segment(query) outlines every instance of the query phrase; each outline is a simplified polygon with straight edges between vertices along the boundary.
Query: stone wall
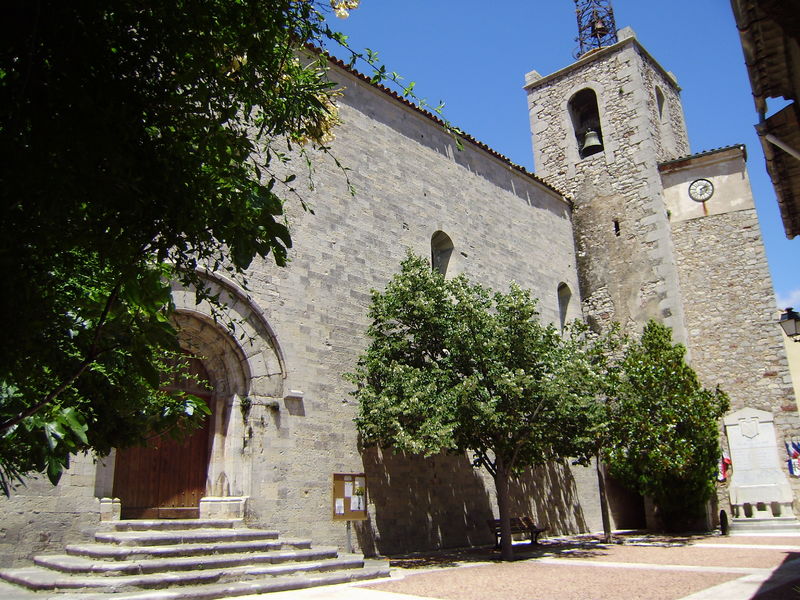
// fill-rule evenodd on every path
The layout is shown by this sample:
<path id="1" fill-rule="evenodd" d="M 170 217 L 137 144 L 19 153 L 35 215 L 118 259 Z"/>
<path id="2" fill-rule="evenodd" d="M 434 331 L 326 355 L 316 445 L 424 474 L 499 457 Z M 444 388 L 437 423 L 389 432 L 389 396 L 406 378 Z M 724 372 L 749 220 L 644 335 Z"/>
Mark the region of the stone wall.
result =
<path id="1" fill-rule="evenodd" d="M 431 118 L 344 72 L 340 80 L 346 91 L 340 105 L 342 122 L 331 152 L 347 167 L 356 195 L 350 196 L 342 172 L 328 159 L 317 157 L 314 191 L 306 195 L 314 215 L 291 206 L 290 223 L 295 246 L 286 269 L 264 265 L 251 276 L 251 292 L 272 325 L 286 361 L 288 388 L 304 391 L 302 404 L 293 408 L 283 405 L 260 420 L 254 436 L 253 491 L 249 505 L 252 519 L 327 543 L 345 544 L 345 524 L 331 522 L 330 480 L 333 472 L 368 472 L 368 488 L 375 472 L 376 482 L 391 481 L 391 492 L 382 493 L 382 482 L 369 505 L 373 542 L 359 535 L 360 541 L 380 551 L 473 543 L 475 535 L 489 537 L 484 522 L 493 508 L 485 485 L 464 459 L 398 460 L 361 459 L 353 420 L 357 409 L 342 374 L 354 367 L 357 356 L 366 345 L 367 312 L 371 289 L 382 289 L 409 249 L 429 258 L 431 237 L 437 230 L 445 231 L 455 244 L 447 275 L 463 273 L 484 284 L 504 290 L 513 279 L 539 296 L 544 320 L 558 322 L 557 288 L 563 281 L 574 292 L 568 318 L 579 317 L 580 309 L 569 206 L 556 192 L 467 141 L 462 152 Z M 413 502 L 422 494 L 435 494 L 441 505 Z M 467 485 L 478 496 L 466 502 L 457 490 Z M 453 529 L 453 523 L 463 521 L 474 524 Z"/>
<path id="2" fill-rule="evenodd" d="M 274 527 L 293 537 L 311 537 L 316 544 L 346 545 L 345 523 L 331 521 L 331 480 L 334 472 L 367 472 L 370 521 L 357 526 L 357 542 L 363 550 L 385 552 L 491 542 L 485 520 L 495 512 L 493 484 L 463 457 L 414 458 L 359 451 L 354 423 L 356 407 L 342 374 L 353 369 L 364 346 L 371 289 L 382 289 L 409 249 L 429 258 L 433 233 L 443 230 L 455 243 L 447 275 L 462 273 L 483 284 L 506 290 L 512 279 L 538 296 L 544 321 L 559 322 L 558 286 L 565 283 L 573 293 L 567 319 L 581 317 L 570 204 L 555 190 L 468 139 L 462 152 L 434 119 L 352 74 L 335 68 L 334 76 L 346 91 L 340 101 L 341 120 L 331 152 L 345 167 L 356 194 L 350 195 L 345 174 L 328 156 L 314 153 L 313 192 L 297 185 L 313 214 L 292 201 L 286 206 L 294 243 L 288 267 L 278 268 L 268 261 L 252 267 L 246 303 L 231 296 L 234 303 L 251 306 L 244 319 L 248 331 L 257 329 L 253 314 L 267 322 L 274 356 L 264 364 L 282 363 L 281 398 L 259 390 L 243 421 L 235 402 L 225 406 L 231 426 L 213 434 L 238 437 L 211 444 L 214 449 L 224 447 L 224 459 L 210 471 L 229 470 L 242 480 L 237 492 L 249 495 L 246 519 L 253 524 Z M 551 531 L 577 531 L 592 527 L 580 514 L 580 501 L 568 470 L 560 468 L 521 484 L 536 494 L 516 496 L 518 510 L 547 517 Z M 33 526 L 25 541 L 25 556 L 46 548 L 26 541 L 50 527 L 52 522 L 28 511 L 42 499 L 53 511 L 62 498 L 75 493 L 70 477 L 55 489 L 44 483 L 0 504 L 10 555 L 21 540 L 16 514 Z M 82 502 L 62 505 L 67 518 L 97 521 L 92 485 L 81 492 Z M 232 357 L 243 356 L 242 373 L 257 374 L 251 364 L 261 353 L 245 335 Z M 109 477 L 107 470 L 93 468 L 89 460 L 87 478 Z"/>
<path id="3" fill-rule="evenodd" d="M 686 303 L 687 326 L 690 332 L 691 364 L 705 385 L 711 387 L 719 385 L 731 397 L 731 412 L 747 406 L 774 414 L 779 460 L 791 482 L 796 499 L 800 497 L 800 479 L 789 477 L 783 441 L 800 435 L 800 423 L 783 343 L 777 324 L 779 312 L 776 308 L 755 210 L 751 209 L 682 223 L 675 230 L 676 246 L 680 246 L 679 259 L 683 287 L 691 294 Z"/>
<path id="4" fill-rule="evenodd" d="M 0 498 L 0 566 L 28 565 L 32 555 L 63 549 L 66 542 L 87 541 L 99 522 L 100 504 L 95 494 L 95 462 L 90 456 L 80 455 L 72 458 L 70 469 L 64 473 L 58 486 L 52 486 L 44 476 L 27 480 L 25 486 L 17 489 L 10 498 Z"/>
<path id="5" fill-rule="evenodd" d="M 673 218 L 672 229 L 684 300 L 690 363 L 706 387 L 721 387 L 731 398 L 731 412 L 748 407 L 774 414 L 779 460 L 792 484 L 796 498 L 800 498 L 800 479 L 789 476 L 783 440 L 800 434 L 800 423 L 785 352 L 782 333 L 777 323 L 779 317 L 757 217 L 745 168 L 743 147 L 735 147 L 663 166 L 666 199 Z M 715 189 L 713 197 L 703 204 L 688 198 L 688 184 L 700 177 L 710 179 Z M 719 502 L 725 508 L 727 500 L 724 490 Z"/>

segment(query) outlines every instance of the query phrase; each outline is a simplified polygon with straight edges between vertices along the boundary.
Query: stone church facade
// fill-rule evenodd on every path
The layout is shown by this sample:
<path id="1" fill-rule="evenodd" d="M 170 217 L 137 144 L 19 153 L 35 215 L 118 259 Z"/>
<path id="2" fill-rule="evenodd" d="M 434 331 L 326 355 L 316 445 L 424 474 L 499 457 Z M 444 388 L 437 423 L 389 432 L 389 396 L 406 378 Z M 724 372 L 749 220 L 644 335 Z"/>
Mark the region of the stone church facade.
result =
<path id="1" fill-rule="evenodd" d="M 367 341 L 365 334 L 371 289 L 382 289 L 409 249 L 425 257 L 440 249 L 447 253 L 447 275 L 464 273 L 483 284 L 505 290 L 513 280 L 538 296 L 543 320 L 556 323 L 580 317 L 599 324 L 615 320 L 634 331 L 653 317 L 671 326 L 706 386 L 721 385 L 731 396 L 734 408 L 749 406 L 773 413 L 779 439 L 798 433 L 797 409 L 791 389 L 765 258 L 746 173 L 744 148 L 734 147 L 690 156 L 677 83 L 647 52 L 628 30 L 615 45 L 591 52 L 563 70 L 543 78 L 534 72 L 526 76 L 537 174 L 529 173 L 467 135 L 462 151 L 436 118 L 333 60 L 330 75 L 343 89 L 333 154 L 345 166 L 356 193 L 352 196 L 340 168 L 322 156 L 315 165 L 314 190 L 304 195 L 314 214 L 288 206 L 294 248 L 285 269 L 266 262 L 253 267 L 247 291 L 222 276 L 209 275 L 209 285 L 221 293 L 236 324 L 234 332 L 218 325 L 192 291 L 175 287 L 174 294 L 183 346 L 197 356 L 212 390 L 208 400 L 213 410 L 200 459 L 194 463 L 180 455 L 164 458 L 166 474 L 195 470 L 202 484 L 196 504 L 201 516 L 242 516 L 250 524 L 270 527 L 323 544 L 346 545 L 345 525 L 332 519 L 331 481 L 334 473 L 366 474 L 369 520 L 355 524 L 355 547 L 369 554 L 489 543 L 494 539 L 485 524 L 495 510 L 493 483 L 463 456 L 411 457 L 359 447 L 353 420 L 357 410 L 342 374 L 352 369 Z M 133 458 L 121 452 L 102 459 L 78 455 L 58 486 L 34 479 L 0 504 L 0 566 L 10 565 L 88 535 L 101 519 L 133 516 L 133 486 L 158 486 L 157 482 L 128 482 L 122 474 Z M 555 535 L 601 529 L 595 469 L 554 464 L 521 477 L 514 491 L 512 512 L 532 515 Z M 641 500 L 614 488 L 613 518 L 617 527 L 639 527 L 646 523 Z M 688 187 L 700 178 L 713 183 L 713 197 L 700 203 L 688 197 Z M 586 152 L 586 126 L 593 127 L 599 143 Z M 147 516 L 176 516 L 174 507 L 155 507 Z"/>

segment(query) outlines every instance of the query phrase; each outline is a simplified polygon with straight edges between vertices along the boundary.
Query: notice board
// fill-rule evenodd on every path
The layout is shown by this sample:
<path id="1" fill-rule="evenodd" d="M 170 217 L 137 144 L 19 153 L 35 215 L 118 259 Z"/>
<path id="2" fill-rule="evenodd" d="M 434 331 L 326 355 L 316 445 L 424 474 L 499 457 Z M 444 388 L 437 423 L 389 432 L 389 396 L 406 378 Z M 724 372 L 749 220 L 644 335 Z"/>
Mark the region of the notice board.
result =
<path id="1" fill-rule="evenodd" d="M 367 520 L 366 504 L 367 498 L 365 473 L 333 473 L 333 521 L 346 521 Z"/>

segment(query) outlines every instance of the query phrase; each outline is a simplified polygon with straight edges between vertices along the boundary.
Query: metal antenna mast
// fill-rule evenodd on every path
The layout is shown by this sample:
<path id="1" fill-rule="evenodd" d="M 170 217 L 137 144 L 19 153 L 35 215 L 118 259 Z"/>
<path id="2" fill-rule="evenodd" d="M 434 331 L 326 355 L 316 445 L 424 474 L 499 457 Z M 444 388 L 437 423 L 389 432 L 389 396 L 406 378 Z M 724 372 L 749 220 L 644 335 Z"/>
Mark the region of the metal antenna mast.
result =
<path id="1" fill-rule="evenodd" d="M 592 50 L 611 45 L 617 42 L 617 32 L 612 8 L 610 0 L 575 0 L 578 29 L 578 36 L 576 40 L 579 45 L 574 54 L 575 58 L 579 58 L 583 55 Z"/>

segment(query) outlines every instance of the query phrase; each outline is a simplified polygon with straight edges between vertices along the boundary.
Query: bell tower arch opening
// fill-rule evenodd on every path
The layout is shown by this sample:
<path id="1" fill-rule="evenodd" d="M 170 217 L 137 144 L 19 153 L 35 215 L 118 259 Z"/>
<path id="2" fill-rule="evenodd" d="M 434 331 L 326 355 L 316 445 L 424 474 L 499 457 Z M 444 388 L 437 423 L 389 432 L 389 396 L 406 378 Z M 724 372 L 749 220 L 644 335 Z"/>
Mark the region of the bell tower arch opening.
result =
<path id="1" fill-rule="evenodd" d="M 573 95 L 568 104 L 568 110 L 579 157 L 583 159 L 603 151 L 603 134 L 601 129 L 597 98 L 595 91 L 590 88 L 584 88 Z"/>
<path id="2" fill-rule="evenodd" d="M 659 122 L 663 122 L 665 118 L 664 110 L 665 108 L 665 97 L 663 92 L 660 86 L 655 86 L 655 92 L 656 100 Z"/>

